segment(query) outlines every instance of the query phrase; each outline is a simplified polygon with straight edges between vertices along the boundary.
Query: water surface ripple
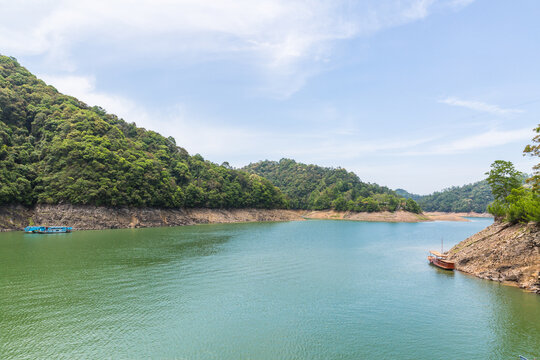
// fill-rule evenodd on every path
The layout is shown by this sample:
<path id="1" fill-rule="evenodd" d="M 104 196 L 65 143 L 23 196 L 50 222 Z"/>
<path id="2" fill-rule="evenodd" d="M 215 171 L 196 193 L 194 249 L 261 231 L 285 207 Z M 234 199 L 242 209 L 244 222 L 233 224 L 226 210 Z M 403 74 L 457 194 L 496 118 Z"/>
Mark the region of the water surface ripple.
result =
<path id="1" fill-rule="evenodd" d="M 441 236 L 448 247 L 489 225 L 490 220 L 478 219 L 469 223 L 442 222 L 406 224 L 318 221 L 191 226 L 171 228 L 75 232 L 71 234 L 35 235 L 19 233 L 0 233 L 0 359 L 36 358 L 227 359 L 425 359 L 441 358 L 464 359 L 513 359 L 519 355 L 540 357 L 540 296 L 459 273 L 446 272 L 427 265 L 426 249 L 440 247 Z"/>

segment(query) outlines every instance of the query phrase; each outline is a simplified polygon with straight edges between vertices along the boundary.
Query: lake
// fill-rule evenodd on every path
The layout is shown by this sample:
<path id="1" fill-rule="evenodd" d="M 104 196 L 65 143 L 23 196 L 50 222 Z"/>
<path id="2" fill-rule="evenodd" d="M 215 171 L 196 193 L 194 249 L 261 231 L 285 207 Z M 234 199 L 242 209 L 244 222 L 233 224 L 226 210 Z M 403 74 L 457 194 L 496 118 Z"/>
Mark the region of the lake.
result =
<path id="1" fill-rule="evenodd" d="M 0 358 L 67 358 L 268 359 L 517 359 L 519 355 L 540 357 L 540 296 L 456 272 L 447 272 L 428 265 L 426 257 L 429 248 L 440 250 L 441 237 L 447 249 L 490 224 L 491 219 L 475 219 L 471 222 L 377 223 L 338 221 L 316 221 L 187 226 L 183 227 L 86 231 L 63 234 L 41 235 L 13 232 L 0 234 Z"/>

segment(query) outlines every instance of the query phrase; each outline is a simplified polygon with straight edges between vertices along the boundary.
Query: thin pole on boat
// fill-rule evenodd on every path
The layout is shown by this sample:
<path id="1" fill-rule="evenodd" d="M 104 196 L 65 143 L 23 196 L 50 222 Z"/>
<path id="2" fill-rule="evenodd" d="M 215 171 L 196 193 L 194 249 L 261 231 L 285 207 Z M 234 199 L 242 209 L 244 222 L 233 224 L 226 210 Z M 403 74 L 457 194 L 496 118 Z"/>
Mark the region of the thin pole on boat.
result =
<path id="1" fill-rule="evenodd" d="M 443 238 L 441 238 L 441 254 L 444 253 L 443 248 Z"/>

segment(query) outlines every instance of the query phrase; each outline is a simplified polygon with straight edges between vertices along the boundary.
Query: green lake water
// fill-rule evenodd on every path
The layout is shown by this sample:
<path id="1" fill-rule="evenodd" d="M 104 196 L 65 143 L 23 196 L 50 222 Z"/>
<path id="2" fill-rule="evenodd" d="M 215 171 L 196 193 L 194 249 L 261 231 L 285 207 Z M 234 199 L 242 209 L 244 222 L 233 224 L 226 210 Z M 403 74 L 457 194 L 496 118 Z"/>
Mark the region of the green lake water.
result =
<path id="1" fill-rule="evenodd" d="M 0 358 L 54 358 L 261 359 L 518 359 L 518 355 L 540 358 L 540 296 L 456 272 L 445 272 L 427 264 L 427 249 L 440 249 L 441 236 L 447 248 L 490 224 L 492 220 L 476 219 L 472 222 L 388 223 L 372 223 L 341 221 L 318 221 L 188 226 L 184 227 L 73 232 L 69 234 L 37 235 L 14 232 L 0 234 Z"/>

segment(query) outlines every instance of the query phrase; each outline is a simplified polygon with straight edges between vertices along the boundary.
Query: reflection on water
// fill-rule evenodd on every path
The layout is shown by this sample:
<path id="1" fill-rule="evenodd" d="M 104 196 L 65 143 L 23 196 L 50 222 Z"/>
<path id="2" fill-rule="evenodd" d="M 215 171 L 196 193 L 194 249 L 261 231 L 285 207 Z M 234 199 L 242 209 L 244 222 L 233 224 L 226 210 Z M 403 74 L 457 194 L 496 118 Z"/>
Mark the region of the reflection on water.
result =
<path id="1" fill-rule="evenodd" d="M 442 235 L 449 247 L 491 222 L 481 219 L 473 223 L 396 224 L 325 221 L 194 226 L 169 228 L 77 232 L 42 236 L 17 233 L 0 234 L 0 358 L 111 358 L 264 359 L 287 358 L 310 359 L 368 359 L 375 358 L 432 359 L 434 349 L 460 359 L 505 359 L 523 355 L 532 357 L 540 355 L 540 297 L 509 287 L 429 266 L 425 254 L 427 249 L 437 246 Z"/>
<path id="2" fill-rule="evenodd" d="M 518 354 L 526 356 L 530 359 L 539 356 L 538 350 L 538 346 L 531 346 L 531 344 L 540 344 L 540 338 L 536 324 L 540 323 L 540 308 L 537 296 L 523 296 L 523 293 L 519 291 L 507 291 L 507 286 L 501 285 L 493 290 L 496 295 L 491 297 L 495 305 L 490 328 L 497 336 L 497 341 L 493 349 L 492 358 L 510 358 L 514 357 Z"/>
<path id="3" fill-rule="evenodd" d="M 437 267 L 437 266 L 430 264 L 430 267 L 432 267 L 436 273 L 440 276 L 454 277 L 455 272 L 453 271 L 445 270 Z"/>

